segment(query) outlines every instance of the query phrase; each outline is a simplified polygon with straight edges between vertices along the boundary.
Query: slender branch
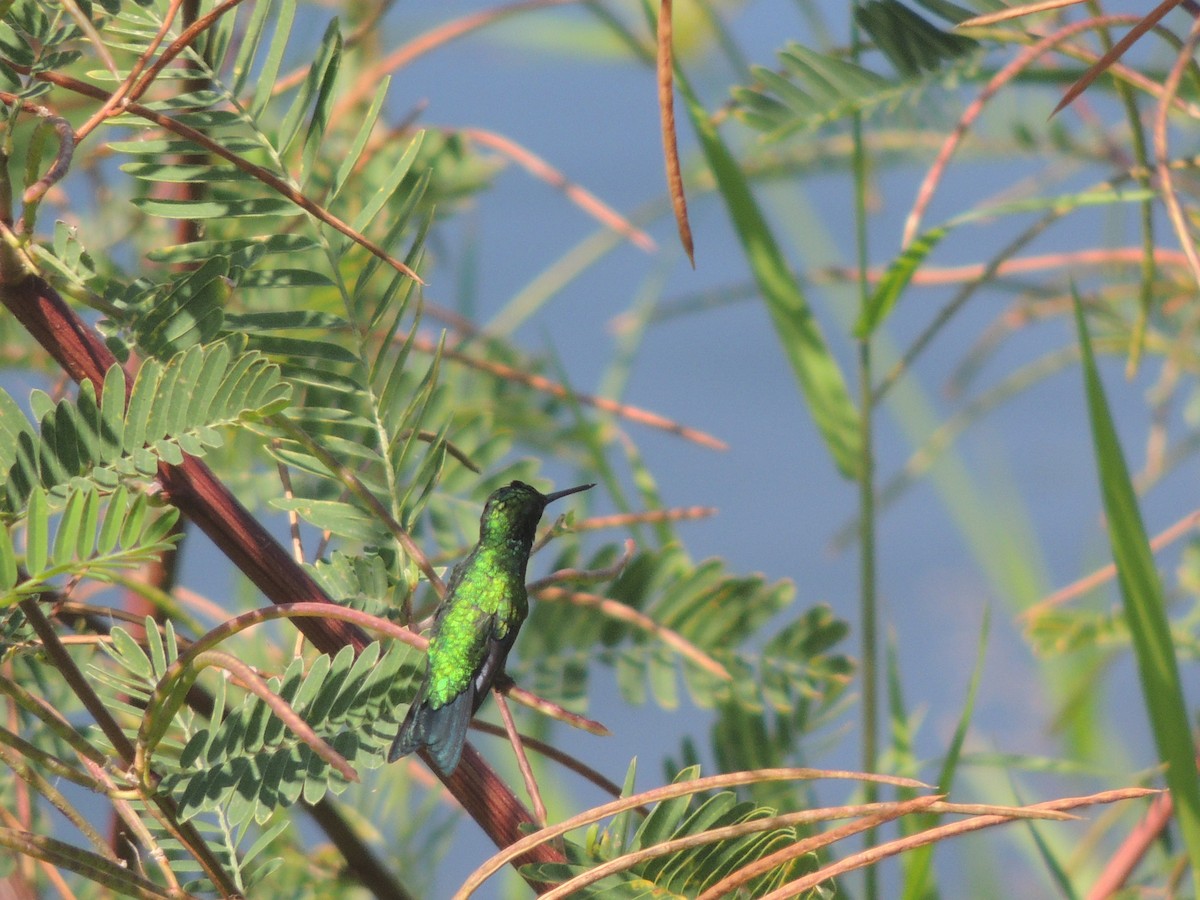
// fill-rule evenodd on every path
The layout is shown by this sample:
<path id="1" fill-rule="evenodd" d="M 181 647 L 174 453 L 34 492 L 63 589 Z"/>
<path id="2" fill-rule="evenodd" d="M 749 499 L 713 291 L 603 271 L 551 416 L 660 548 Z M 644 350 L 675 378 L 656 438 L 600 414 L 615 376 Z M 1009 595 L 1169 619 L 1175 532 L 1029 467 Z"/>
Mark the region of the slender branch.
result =
<path id="1" fill-rule="evenodd" d="M 1161 197 L 1187 260 L 1196 284 L 1200 286 L 1200 255 L 1197 251 L 1191 228 L 1180 204 L 1169 164 L 1167 120 L 1171 104 L 1177 96 L 1184 70 L 1192 63 L 1196 46 L 1200 39 L 1200 17 L 1193 22 L 1186 40 L 1169 72 L 1163 86 L 1163 93 L 1155 114 L 1153 132 L 1156 170 L 1158 177 Z"/>
<path id="2" fill-rule="evenodd" d="M 1087 894 L 1087 900 L 1105 900 L 1115 895 L 1126 883 L 1139 862 L 1144 858 L 1154 844 L 1161 840 L 1174 815 L 1172 796 L 1169 792 L 1164 792 L 1154 798 L 1142 819 L 1129 834 L 1115 853 L 1110 856 L 1107 864 Z"/>
<path id="3" fill-rule="evenodd" d="M 129 93 L 139 74 L 143 71 L 166 36 L 183 4 L 183 0 L 171 0 L 160 27 L 132 67 L 129 74 L 98 110 L 92 114 L 89 118 L 75 133 L 75 139 L 81 141 L 99 124 L 107 119 Z M 111 73 L 115 76 L 118 74 L 114 66 Z"/>
<path id="4" fill-rule="evenodd" d="M 564 600 L 580 606 L 592 606 L 610 618 L 628 623 L 649 633 L 707 672 L 725 681 L 733 681 L 732 676 L 722 664 L 704 652 L 677 632 L 656 622 L 648 616 L 619 601 L 599 595 L 553 587 L 543 587 L 536 592 L 537 599 L 544 601 Z"/>
<path id="5" fill-rule="evenodd" d="M 601 790 L 615 798 L 621 795 L 621 787 L 607 778 L 603 774 L 574 757 L 543 741 L 522 733 L 519 737 L 526 748 L 534 750 L 580 776 Z M 506 730 L 488 722 L 477 719 L 472 722 L 472 728 L 485 734 L 503 738 L 508 736 Z M 515 700 L 514 691 L 511 687 L 505 694 Z M 642 810 L 643 814 L 648 814 L 649 810 Z"/>
<path id="6" fill-rule="evenodd" d="M 826 770 L 807 768 L 771 768 L 720 774 L 666 785 L 597 806 L 521 839 L 498 853 L 474 871 L 455 894 L 454 900 L 464 900 L 511 859 L 522 856 L 534 848 L 580 827 L 594 823 L 627 810 L 709 790 L 721 790 L 752 784 L 779 781 L 803 781 L 821 779 L 833 779 L 885 784 L 901 787 L 924 788 L 929 787 L 913 779 L 840 770 Z"/>
<path id="7" fill-rule="evenodd" d="M 29 598 L 18 603 L 21 611 L 41 641 L 44 650 L 53 665 L 105 735 L 124 767 L 131 766 L 135 756 L 135 747 L 126 735 L 66 650 L 50 622 L 43 614 L 37 601 Z"/>
<path id="8" fill-rule="evenodd" d="M 519 164 L 531 174 L 564 194 L 566 198 L 602 224 L 620 234 L 636 246 L 649 253 L 657 250 L 656 244 L 647 232 L 637 227 L 585 188 L 573 182 L 539 156 L 510 138 L 495 132 L 479 128 L 459 128 L 458 133 L 480 145 L 492 148 Z"/>
<path id="9" fill-rule="evenodd" d="M 1141 16 L 1128 15 L 1124 16 L 1106 16 L 1067 25 L 1027 47 L 992 77 L 976 98 L 963 112 L 954 130 L 946 139 L 917 192 L 917 198 L 905 222 L 902 245 L 907 247 L 917 235 L 924 214 L 951 158 L 989 101 L 1007 84 L 1039 58 L 1078 34 L 1091 29 L 1140 22 Z M 1136 73 L 1125 73 L 1128 78 L 1153 95 L 1160 96 L 1162 92 L 1160 88 Z M 1196 107 L 1184 103 L 1184 108 L 1192 110 Z M 1172 103 L 1181 104 L 1179 98 L 1172 98 Z"/>
<path id="10" fill-rule="evenodd" d="M 517 702 L 550 718 L 563 722 L 572 727 L 600 737 L 610 736 L 612 732 L 601 723 L 572 712 L 544 698 L 518 687 L 514 683 L 502 688 L 506 695 Z"/>
<path id="11" fill-rule="evenodd" d="M 518 763 L 519 768 L 533 807 L 534 815 L 541 827 L 545 827 L 547 823 L 547 812 L 525 750 L 502 691 L 494 688 L 493 696 Z"/>
<path id="12" fill-rule="evenodd" d="M 1036 620 L 1039 616 L 1088 592 L 1113 579 L 1117 573 L 1115 564 L 1108 564 L 1052 593 L 1036 604 L 1029 607 L 1021 613 L 1021 618 L 1028 622 Z M 1157 552 L 1179 539 L 1193 532 L 1200 524 L 1200 510 L 1194 510 L 1153 537 L 1149 543 L 1151 550 Z"/>
<path id="13" fill-rule="evenodd" d="M 43 614 L 35 600 L 23 600 L 19 605 L 22 612 L 41 640 L 48 655 L 61 675 L 105 734 L 124 767 L 131 766 L 136 756 L 134 745 L 123 732 L 62 645 L 53 627 Z M 162 814 L 162 820 L 197 862 L 216 888 L 226 897 L 237 895 L 236 887 L 210 849 L 191 823 L 179 823 L 174 813 L 174 804 L 170 799 L 150 790 L 147 795 L 148 805 L 157 806 Z"/>
<path id="14" fill-rule="evenodd" d="M 725 450 L 729 447 L 725 442 L 702 431 L 678 423 L 652 412 L 605 398 L 576 392 L 541 375 L 522 371 L 502 363 L 476 358 L 451 348 L 442 348 L 442 357 L 515 383 L 523 385 L 561 399 L 570 399 L 575 402 L 618 415 L 633 422 L 662 430 L 714 450 Z M 427 353 L 437 352 L 438 342 L 422 335 L 416 335 L 413 347 Z"/>

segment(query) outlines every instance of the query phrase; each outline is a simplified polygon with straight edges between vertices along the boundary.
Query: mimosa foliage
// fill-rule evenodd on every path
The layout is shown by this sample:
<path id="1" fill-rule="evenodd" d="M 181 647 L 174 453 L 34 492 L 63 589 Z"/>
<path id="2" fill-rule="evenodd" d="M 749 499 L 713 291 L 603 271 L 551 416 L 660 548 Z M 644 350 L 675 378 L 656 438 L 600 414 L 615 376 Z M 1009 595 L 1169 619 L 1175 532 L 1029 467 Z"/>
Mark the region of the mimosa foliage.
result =
<path id="1" fill-rule="evenodd" d="M 857 22 L 895 72 L 885 74 L 837 54 L 821 52 L 790 41 L 779 53 L 780 70 L 752 65 L 753 84 L 732 89 L 739 118 L 771 139 L 780 139 L 799 131 L 811 131 L 858 113 L 868 113 L 913 102 L 933 85 L 951 85 L 961 76 L 963 68 L 975 65 L 979 54 L 976 41 L 941 29 L 896 0 L 872 0 L 854 7 Z M 956 14 L 953 4 L 937 3 L 937 10 L 941 15 Z M 958 9 L 955 21 L 967 15 Z"/>
<path id="2" fill-rule="evenodd" d="M 84 381 L 74 402 L 53 399 L 35 390 L 29 403 L 41 427 L 35 432 L 10 396 L 0 390 L 0 470 L 3 474 L 1 501 L 9 514 L 20 511 L 35 486 L 53 490 L 74 483 L 91 484 L 110 491 L 124 479 L 153 479 L 160 462 L 179 465 L 185 452 L 198 458 L 225 442 L 220 427 L 234 425 L 274 413 L 287 405 L 291 390 L 281 378 L 279 369 L 257 352 L 242 353 L 226 342 L 206 348 L 195 346 L 163 363 L 149 358 L 140 368 L 125 406 L 126 381 L 120 365 L 109 368 L 99 400 L 91 381 Z"/>

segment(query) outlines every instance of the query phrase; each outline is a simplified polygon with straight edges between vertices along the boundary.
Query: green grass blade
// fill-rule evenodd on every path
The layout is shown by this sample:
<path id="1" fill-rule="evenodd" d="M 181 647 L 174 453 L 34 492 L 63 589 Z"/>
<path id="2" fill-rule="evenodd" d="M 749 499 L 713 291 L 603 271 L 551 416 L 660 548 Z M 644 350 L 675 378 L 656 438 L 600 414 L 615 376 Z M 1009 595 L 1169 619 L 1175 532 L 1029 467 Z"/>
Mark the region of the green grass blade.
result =
<path id="1" fill-rule="evenodd" d="M 766 303 L 775 328 L 814 419 L 841 474 L 851 479 L 858 469 L 861 439 L 858 414 L 841 369 L 828 347 L 799 284 L 789 268 L 745 176 L 681 71 L 677 76 L 677 84 L 709 166 L 712 171 L 756 283 Z"/>
<path id="2" fill-rule="evenodd" d="M 1189 728 L 1189 712 L 1185 703 L 1167 617 L 1163 589 L 1153 559 L 1130 478 L 1096 366 L 1080 300 L 1076 294 L 1073 305 L 1079 334 L 1088 408 L 1112 550 L 1147 711 L 1161 759 L 1167 763 L 1166 777 L 1191 866 L 1193 883 L 1200 884 L 1200 783 L 1195 762 L 1195 750 Z"/>

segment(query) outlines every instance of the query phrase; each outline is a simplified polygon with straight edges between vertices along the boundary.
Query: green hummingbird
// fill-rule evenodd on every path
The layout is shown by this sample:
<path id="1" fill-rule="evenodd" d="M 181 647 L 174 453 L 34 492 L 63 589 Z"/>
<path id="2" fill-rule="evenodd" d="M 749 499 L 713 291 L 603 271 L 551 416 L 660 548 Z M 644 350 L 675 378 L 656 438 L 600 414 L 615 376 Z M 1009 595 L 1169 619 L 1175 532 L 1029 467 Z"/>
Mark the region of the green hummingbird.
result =
<path id="1" fill-rule="evenodd" d="M 514 481 L 490 494 L 482 511 L 479 541 L 469 555 L 452 569 L 443 601 L 437 610 L 428 647 L 426 674 L 387 757 L 390 762 L 424 747 L 442 776 L 449 777 L 459 763 L 468 725 L 504 666 L 519 629 L 527 615 L 526 569 L 537 527 L 547 504 L 562 497 L 592 488 L 594 484 L 582 485 L 544 495 L 524 482 Z"/>

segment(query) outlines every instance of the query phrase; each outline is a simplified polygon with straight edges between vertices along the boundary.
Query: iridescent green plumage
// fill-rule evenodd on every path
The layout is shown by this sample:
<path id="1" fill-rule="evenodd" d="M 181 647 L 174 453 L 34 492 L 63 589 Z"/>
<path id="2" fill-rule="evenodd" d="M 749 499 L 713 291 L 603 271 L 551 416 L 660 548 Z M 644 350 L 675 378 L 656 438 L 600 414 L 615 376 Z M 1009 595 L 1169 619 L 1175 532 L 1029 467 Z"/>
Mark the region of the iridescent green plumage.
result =
<path id="1" fill-rule="evenodd" d="M 536 529 L 546 505 L 556 499 L 595 486 L 588 484 L 544 495 L 523 482 L 514 481 L 490 495 L 481 516 L 479 544 L 452 571 L 443 602 L 436 613 L 428 651 L 426 675 L 390 751 L 389 762 L 424 747 L 435 766 L 447 777 L 457 768 L 469 723 L 502 668 L 527 612 L 526 569 Z"/>

